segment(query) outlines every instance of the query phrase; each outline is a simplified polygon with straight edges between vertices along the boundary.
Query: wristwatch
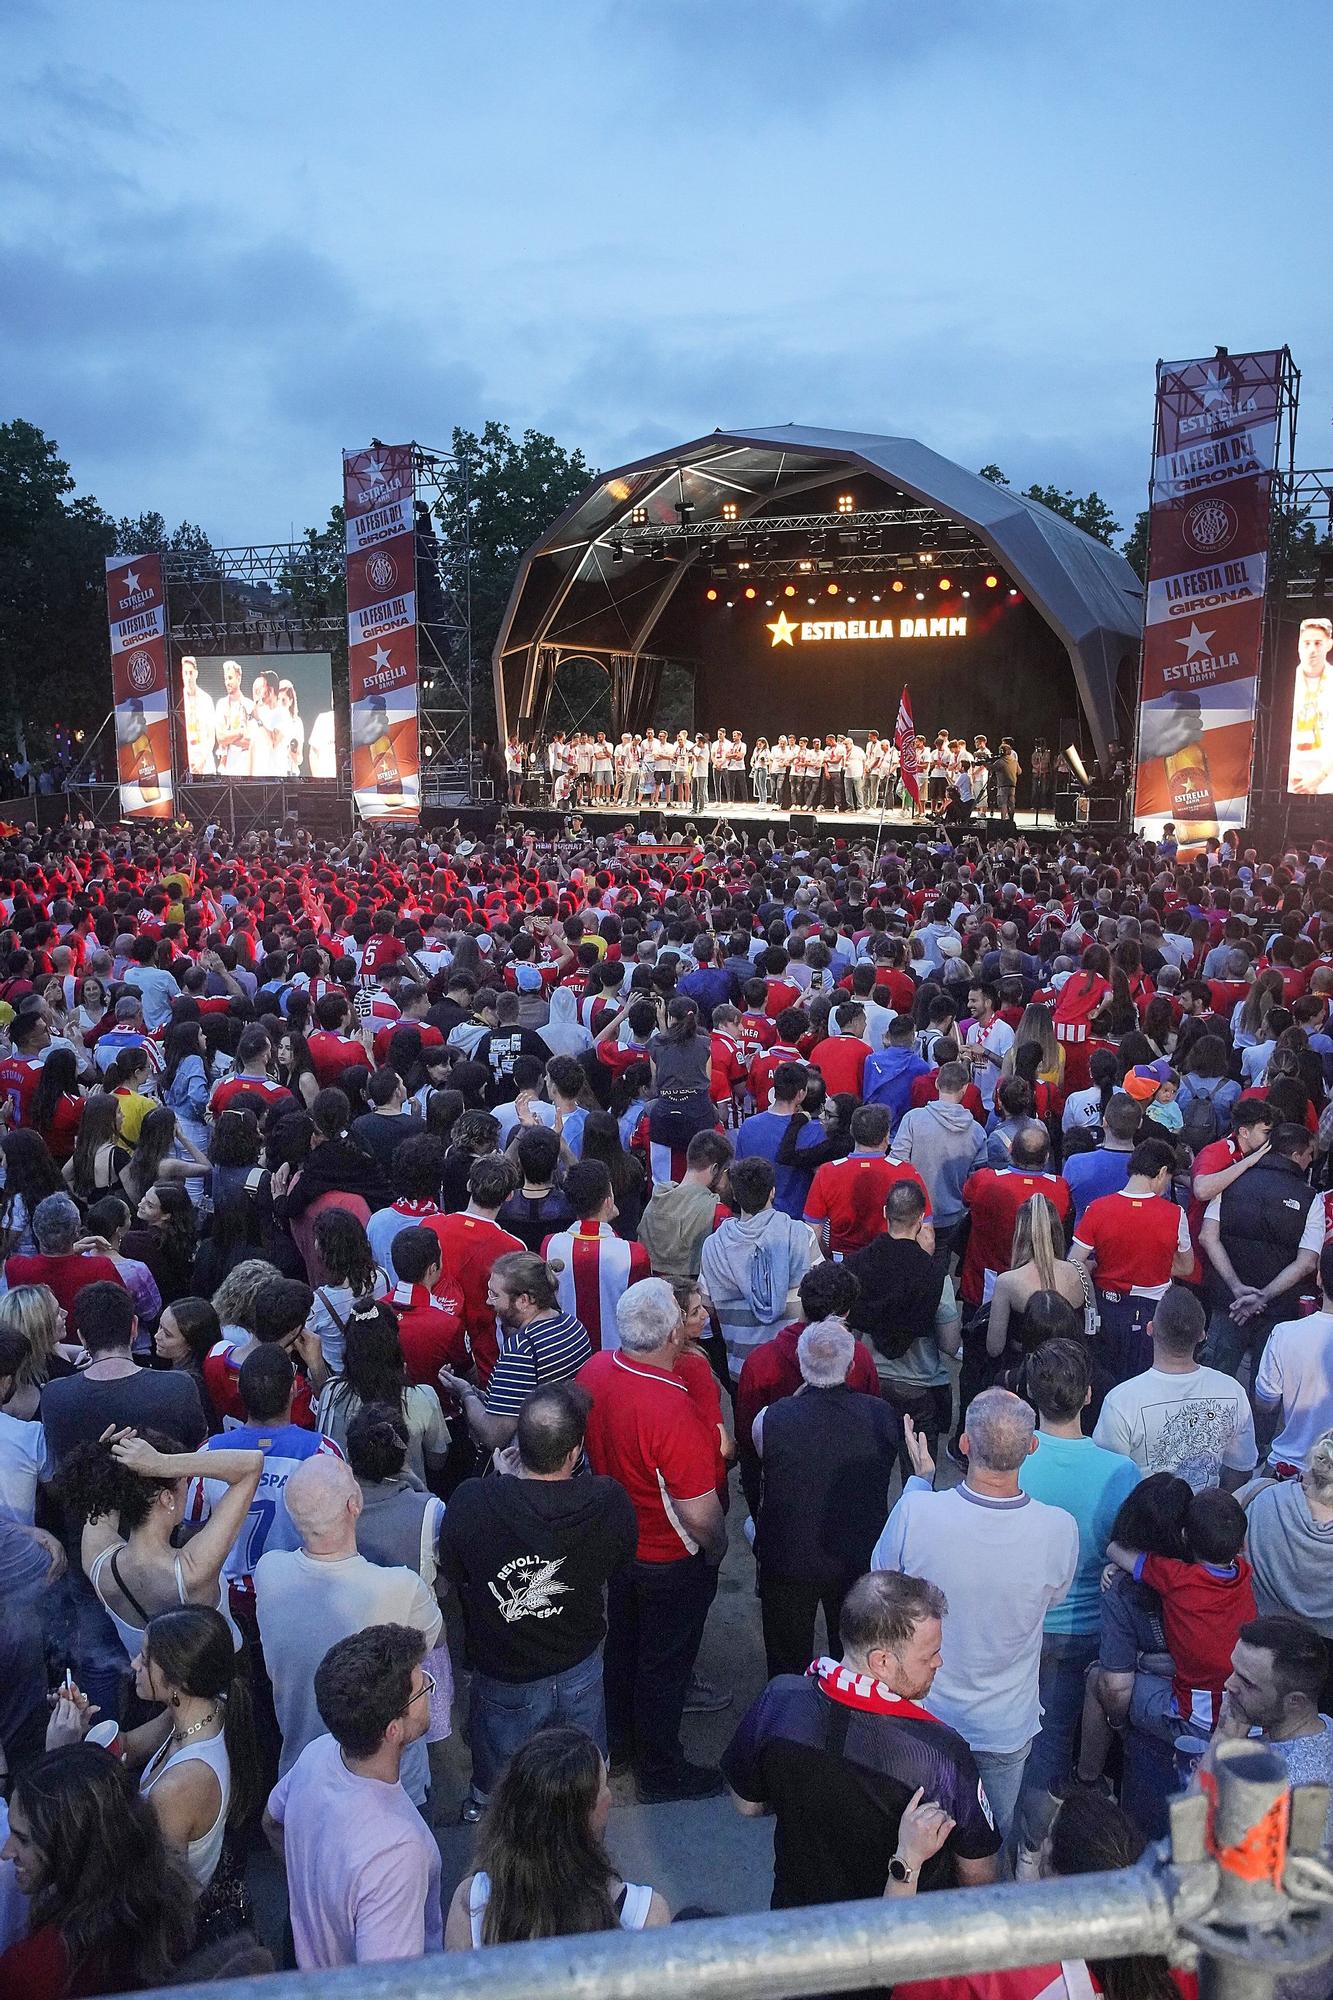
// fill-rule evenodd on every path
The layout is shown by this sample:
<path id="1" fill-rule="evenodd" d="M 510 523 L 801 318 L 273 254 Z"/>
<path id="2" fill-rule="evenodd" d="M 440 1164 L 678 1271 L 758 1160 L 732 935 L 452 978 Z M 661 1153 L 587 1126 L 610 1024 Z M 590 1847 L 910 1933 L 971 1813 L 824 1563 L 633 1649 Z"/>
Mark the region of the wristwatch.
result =
<path id="1" fill-rule="evenodd" d="M 905 1884 L 911 1884 L 916 1878 L 917 1871 L 903 1860 L 896 1852 L 890 1859 L 888 1866 L 889 1875 L 895 1881 Z"/>

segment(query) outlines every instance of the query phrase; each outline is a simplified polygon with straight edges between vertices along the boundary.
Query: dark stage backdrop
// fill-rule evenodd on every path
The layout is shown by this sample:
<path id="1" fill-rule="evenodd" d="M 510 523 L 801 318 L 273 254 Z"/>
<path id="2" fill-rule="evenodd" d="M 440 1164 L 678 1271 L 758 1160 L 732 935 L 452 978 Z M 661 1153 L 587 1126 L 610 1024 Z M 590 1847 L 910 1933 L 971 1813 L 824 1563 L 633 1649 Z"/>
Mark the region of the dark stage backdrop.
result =
<path id="1" fill-rule="evenodd" d="M 946 725 L 953 734 L 1015 735 L 1022 756 L 1037 734 L 1054 741 L 1061 718 L 1082 713 L 1072 671 L 1064 647 L 1028 603 L 979 604 L 977 597 L 946 603 L 935 592 L 920 606 L 911 594 L 874 605 L 858 592 L 856 605 L 822 595 L 815 606 L 778 596 L 770 610 L 762 599 L 727 610 L 721 606 L 672 604 L 670 634 L 664 621 L 654 632 L 654 645 L 664 652 L 697 659 L 695 720 L 700 727 L 742 727 L 751 744 L 761 732 L 771 740 L 783 732 L 809 735 L 872 728 L 891 734 L 903 683 L 909 687 L 917 728 L 929 738 Z M 966 636 L 851 640 L 773 644 L 769 626 L 783 611 L 792 621 L 967 615 Z"/>

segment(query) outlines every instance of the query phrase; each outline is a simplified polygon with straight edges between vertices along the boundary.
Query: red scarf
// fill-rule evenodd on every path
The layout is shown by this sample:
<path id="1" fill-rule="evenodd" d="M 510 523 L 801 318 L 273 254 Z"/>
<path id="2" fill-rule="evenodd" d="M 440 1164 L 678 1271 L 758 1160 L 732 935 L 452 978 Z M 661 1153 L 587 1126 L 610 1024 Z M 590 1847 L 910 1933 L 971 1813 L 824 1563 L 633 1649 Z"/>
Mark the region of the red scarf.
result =
<path id="1" fill-rule="evenodd" d="M 939 1719 L 926 1709 L 895 1693 L 883 1682 L 871 1676 L 857 1673 L 854 1669 L 823 1655 L 814 1661 L 807 1671 L 808 1677 L 815 1678 L 822 1693 L 832 1701 L 865 1713 L 937 1723 Z"/>

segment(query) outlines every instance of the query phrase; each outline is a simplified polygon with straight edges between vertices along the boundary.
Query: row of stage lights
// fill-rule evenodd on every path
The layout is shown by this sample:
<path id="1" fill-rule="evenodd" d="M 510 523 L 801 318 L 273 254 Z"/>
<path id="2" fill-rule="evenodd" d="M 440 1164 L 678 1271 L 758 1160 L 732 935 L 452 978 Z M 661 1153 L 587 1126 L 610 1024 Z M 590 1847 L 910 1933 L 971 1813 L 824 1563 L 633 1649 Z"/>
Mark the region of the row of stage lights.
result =
<path id="1" fill-rule="evenodd" d="M 943 576 L 935 580 L 937 590 L 944 595 L 952 593 L 956 586 L 951 578 Z M 995 592 L 1001 589 L 1000 577 L 990 572 L 983 580 L 985 590 Z M 824 594 L 832 598 L 844 594 L 843 586 L 831 581 L 824 586 Z M 894 579 L 888 586 L 889 595 L 902 595 L 907 587 L 902 579 Z M 746 585 L 740 594 L 747 601 L 754 601 L 759 594 L 755 585 Z M 714 585 L 704 592 L 706 603 L 717 603 L 721 594 Z M 798 586 L 788 583 L 782 590 L 782 596 L 790 600 L 798 595 Z M 1022 594 L 1013 586 L 1006 591 L 1009 600 L 1019 600 Z M 876 590 L 869 593 L 869 602 L 881 603 L 883 592 Z M 857 603 L 857 595 L 849 592 L 845 594 L 845 602 L 850 605 Z M 925 602 L 925 590 L 917 590 L 914 594 L 916 602 Z M 962 600 L 970 599 L 972 591 L 964 587 L 959 593 Z M 764 600 L 766 607 L 772 608 L 776 600 L 770 596 Z M 806 601 L 812 607 L 817 601 L 816 595 L 808 595 Z M 735 598 L 727 598 L 725 608 L 734 608 Z"/>

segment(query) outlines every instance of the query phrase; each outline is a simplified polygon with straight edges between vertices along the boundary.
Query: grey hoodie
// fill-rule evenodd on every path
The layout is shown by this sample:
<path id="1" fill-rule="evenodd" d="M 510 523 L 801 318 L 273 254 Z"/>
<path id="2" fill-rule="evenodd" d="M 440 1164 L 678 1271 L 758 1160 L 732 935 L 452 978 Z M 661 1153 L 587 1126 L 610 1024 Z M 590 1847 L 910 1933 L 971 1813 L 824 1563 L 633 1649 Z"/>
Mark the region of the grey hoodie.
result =
<path id="1" fill-rule="evenodd" d="M 907 1111 L 898 1126 L 891 1150 L 892 1159 L 912 1164 L 929 1190 L 933 1221 L 938 1228 L 949 1228 L 961 1220 L 965 1212 L 961 1189 L 969 1175 L 986 1161 L 986 1139 L 983 1130 L 964 1104 L 940 1099 L 920 1108 Z"/>

